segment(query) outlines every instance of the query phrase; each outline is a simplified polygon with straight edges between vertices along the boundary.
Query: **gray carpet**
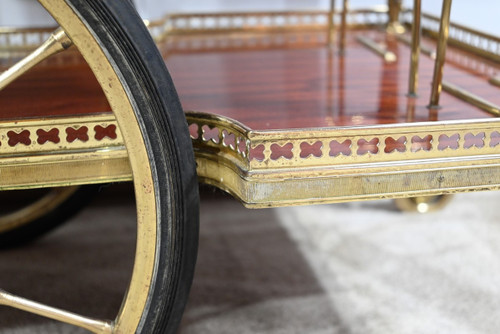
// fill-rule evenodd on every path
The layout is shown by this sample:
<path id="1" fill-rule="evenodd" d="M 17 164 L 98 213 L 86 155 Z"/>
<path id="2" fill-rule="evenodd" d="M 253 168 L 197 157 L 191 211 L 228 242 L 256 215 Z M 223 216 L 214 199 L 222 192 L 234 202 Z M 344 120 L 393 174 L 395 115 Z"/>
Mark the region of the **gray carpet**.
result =
<path id="1" fill-rule="evenodd" d="M 180 333 L 332 333 L 336 334 L 379 333 L 498 333 L 500 326 L 500 215 L 495 209 L 500 193 L 479 193 L 459 195 L 442 211 L 425 215 L 405 214 L 396 211 L 391 201 L 385 201 L 260 210 L 248 210 L 232 199 L 209 190 L 203 193 L 199 260 L 194 284 Z M 90 316 L 113 317 L 117 310 L 128 280 L 133 252 L 134 234 L 134 208 L 129 189 L 111 189 L 102 193 L 92 205 L 63 227 L 32 245 L 0 253 L 0 287 L 14 293 Z M 15 310 L 0 307 L 0 332 L 9 334 L 40 333 L 83 333 L 83 331 Z"/>

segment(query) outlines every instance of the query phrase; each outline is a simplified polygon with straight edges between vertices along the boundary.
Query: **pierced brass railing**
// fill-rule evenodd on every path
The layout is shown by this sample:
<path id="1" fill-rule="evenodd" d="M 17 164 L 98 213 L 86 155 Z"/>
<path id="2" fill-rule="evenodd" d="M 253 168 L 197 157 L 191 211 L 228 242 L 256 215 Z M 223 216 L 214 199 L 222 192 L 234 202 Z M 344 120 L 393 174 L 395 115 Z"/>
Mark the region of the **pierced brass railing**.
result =
<path id="1" fill-rule="evenodd" d="M 476 30 L 467 26 L 451 22 L 449 29 L 449 33 L 448 44 L 458 47 L 482 57 L 495 61 L 500 61 L 500 38 L 490 34 Z M 439 28 L 440 18 L 431 14 L 423 13 L 421 22 L 423 34 L 433 38 L 437 38 Z M 402 15 L 402 19 L 405 24 L 410 25 L 412 24 L 413 20 L 412 10 L 405 10 Z"/>

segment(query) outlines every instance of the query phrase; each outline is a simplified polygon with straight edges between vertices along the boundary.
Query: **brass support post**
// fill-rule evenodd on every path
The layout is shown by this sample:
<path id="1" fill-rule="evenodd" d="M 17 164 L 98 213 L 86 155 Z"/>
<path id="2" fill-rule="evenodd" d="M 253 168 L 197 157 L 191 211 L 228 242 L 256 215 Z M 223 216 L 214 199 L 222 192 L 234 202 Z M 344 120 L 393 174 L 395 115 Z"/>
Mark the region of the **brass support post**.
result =
<path id="1" fill-rule="evenodd" d="M 417 97 L 418 83 L 418 73 L 420 49 L 421 27 L 421 0 L 414 0 L 413 17 L 412 31 L 411 50 L 410 74 L 409 77 L 409 96 Z"/>
<path id="2" fill-rule="evenodd" d="M 328 45 L 331 46 L 333 45 L 334 35 L 334 24 L 335 4 L 335 0 L 331 0 L 330 3 L 329 19 L 328 32 Z"/>
<path id="3" fill-rule="evenodd" d="M 391 33 L 399 34 L 404 33 L 405 29 L 401 24 L 399 21 L 399 16 L 401 11 L 402 5 L 402 1 L 400 0 L 388 0 L 388 20 L 387 31 Z"/>
<path id="4" fill-rule="evenodd" d="M 343 0 L 343 5 L 341 19 L 341 29 L 340 33 L 339 50 L 342 54 L 345 50 L 346 38 L 347 14 L 349 5 L 349 1 L 347 0 Z"/>
<path id="5" fill-rule="evenodd" d="M 424 45 L 420 45 L 420 53 L 424 54 L 435 60 L 436 58 L 436 51 L 433 49 Z M 396 39 L 401 42 L 411 47 L 412 45 L 412 38 L 405 35 L 396 35 Z"/>
<path id="6" fill-rule="evenodd" d="M 449 30 L 451 7 L 452 0 L 443 0 L 441 19 L 436 56 L 432 85 L 431 96 L 429 106 L 429 108 L 438 108 L 440 95 L 442 88 L 443 68 L 445 60 L 446 48 Z"/>

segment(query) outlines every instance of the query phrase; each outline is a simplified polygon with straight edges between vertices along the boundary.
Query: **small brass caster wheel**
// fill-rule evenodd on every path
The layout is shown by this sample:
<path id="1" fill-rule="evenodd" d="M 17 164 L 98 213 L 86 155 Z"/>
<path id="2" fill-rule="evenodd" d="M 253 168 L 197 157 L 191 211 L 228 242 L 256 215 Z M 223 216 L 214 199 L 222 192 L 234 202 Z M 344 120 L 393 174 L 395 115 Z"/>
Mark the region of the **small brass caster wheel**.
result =
<path id="1" fill-rule="evenodd" d="M 413 212 L 426 213 L 436 211 L 441 209 L 446 206 L 453 196 L 451 195 L 441 194 L 443 195 L 425 196 L 421 196 L 405 198 L 400 198 L 395 200 L 395 204 L 399 210 L 407 212 Z"/>

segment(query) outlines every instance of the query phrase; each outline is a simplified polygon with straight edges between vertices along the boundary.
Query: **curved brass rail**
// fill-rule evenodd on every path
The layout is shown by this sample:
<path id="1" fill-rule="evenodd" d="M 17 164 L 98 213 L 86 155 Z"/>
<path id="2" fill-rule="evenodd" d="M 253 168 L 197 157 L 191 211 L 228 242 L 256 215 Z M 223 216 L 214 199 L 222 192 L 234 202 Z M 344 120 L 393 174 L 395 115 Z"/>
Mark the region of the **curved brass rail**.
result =
<path id="1" fill-rule="evenodd" d="M 248 207 L 260 207 L 339 202 L 345 201 L 434 195 L 475 190 L 500 189 L 500 137 L 498 120 L 422 123 L 418 124 L 290 130 L 254 131 L 235 121 L 217 115 L 189 112 L 187 116 L 197 159 L 199 177 L 205 182 L 226 190 L 242 201 Z"/>

